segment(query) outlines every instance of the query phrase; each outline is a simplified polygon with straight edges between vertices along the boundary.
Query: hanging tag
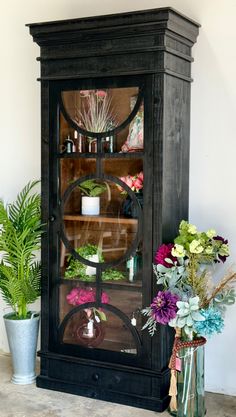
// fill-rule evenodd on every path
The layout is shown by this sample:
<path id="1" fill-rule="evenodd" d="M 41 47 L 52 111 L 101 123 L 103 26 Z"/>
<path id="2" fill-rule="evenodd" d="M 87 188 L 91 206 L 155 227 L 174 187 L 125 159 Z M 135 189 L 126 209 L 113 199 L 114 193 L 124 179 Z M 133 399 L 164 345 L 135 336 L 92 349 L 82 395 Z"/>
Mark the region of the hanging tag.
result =
<path id="1" fill-rule="evenodd" d="M 177 356 L 176 355 L 175 368 L 176 370 L 180 372 L 181 372 L 181 359 Z"/>
<path id="2" fill-rule="evenodd" d="M 88 325 L 87 323 L 88 335 L 90 337 L 94 336 L 93 335 L 93 320 L 89 320 Z"/>
<path id="3" fill-rule="evenodd" d="M 135 325 L 136 327 L 137 321 L 135 317 L 132 317 L 131 322 L 131 323 L 134 327 Z"/>
<path id="4" fill-rule="evenodd" d="M 97 323 L 100 323 L 101 319 L 100 321 L 100 318 L 96 315 L 94 316 Z"/>

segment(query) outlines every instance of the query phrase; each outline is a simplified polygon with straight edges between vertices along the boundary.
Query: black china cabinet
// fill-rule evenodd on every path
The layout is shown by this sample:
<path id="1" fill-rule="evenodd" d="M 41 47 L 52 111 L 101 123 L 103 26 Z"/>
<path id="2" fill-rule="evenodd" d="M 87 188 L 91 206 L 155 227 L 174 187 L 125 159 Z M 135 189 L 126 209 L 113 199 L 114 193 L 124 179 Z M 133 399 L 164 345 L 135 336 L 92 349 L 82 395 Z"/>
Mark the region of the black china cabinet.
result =
<path id="1" fill-rule="evenodd" d="M 173 334 L 166 327 L 160 326 L 153 339 L 142 328 L 145 320 L 141 313 L 142 308 L 149 305 L 157 290 L 152 272 L 153 256 L 159 244 L 170 241 L 177 232 L 179 221 L 188 217 L 189 128 L 190 121 L 191 50 L 198 34 L 199 25 L 171 8 L 164 8 L 136 12 L 27 25 L 34 40 L 40 46 L 41 84 L 42 149 L 42 216 L 48 232 L 42 237 L 42 277 L 41 368 L 37 381 L 37 386 L 160 411 L 168 407 L 169 361 Z"/>

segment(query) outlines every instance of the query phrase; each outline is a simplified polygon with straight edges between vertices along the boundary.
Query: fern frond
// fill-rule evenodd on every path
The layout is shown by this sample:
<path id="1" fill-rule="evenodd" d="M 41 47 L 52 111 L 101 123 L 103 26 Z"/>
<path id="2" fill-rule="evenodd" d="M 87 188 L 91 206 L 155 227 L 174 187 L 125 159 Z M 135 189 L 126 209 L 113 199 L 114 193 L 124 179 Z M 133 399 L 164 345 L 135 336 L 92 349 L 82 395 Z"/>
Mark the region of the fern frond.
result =
<path id="1" fill-rule="evenodd" d="M 4 300 L 18 313 L 20 317 L 25 318 L 27 314 L 27 305 L 33 302 L 38 298 L 40 290 L 40 263 L 36 261 L 36 253 L 40 247 L 41 235 L 43 231 L 43 226 L 41 222 L 40 194 L 31 194 L 32 190 L 40 181 L 33 181 L 28 183 L 18 195 L 15 202 L 9 204 L 5 207 L 3 201 L 0 200 L 0 249 L 3 253 L 2 262 L 0 265 L 0 289 L 3 295 Z"/>

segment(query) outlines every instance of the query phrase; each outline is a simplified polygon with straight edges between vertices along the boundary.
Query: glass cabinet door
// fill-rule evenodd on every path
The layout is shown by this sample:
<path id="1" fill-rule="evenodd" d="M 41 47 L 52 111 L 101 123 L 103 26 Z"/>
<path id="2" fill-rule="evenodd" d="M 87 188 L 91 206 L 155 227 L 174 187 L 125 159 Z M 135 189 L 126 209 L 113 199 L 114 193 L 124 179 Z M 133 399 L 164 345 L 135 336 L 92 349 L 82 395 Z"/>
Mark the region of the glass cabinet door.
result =
<path id="1" fill-rule="evenodd" d="M 59 177 L 59 210 L 60 226 L 58 232 L 58 266 L 57 295 L 59 299 L 57 323 L 58 327 L 58 336 L 61 346 L 73 347 L 73 351 L 90 348 L 114 352 L 124 355 L 140 356 L 142 341 L 142 322 L 140 313 L 143 305 L 143 267 L 144 263 L 143 246 L 143 215 L 145 187 L 144 158 L 144 105 L 143 90 L 141 86 L 132 86 L 92 89 L 63 88 L 59 91 L 57 97 L 57 136 L 55 141 L 57 149 L 57 165 Z"/>

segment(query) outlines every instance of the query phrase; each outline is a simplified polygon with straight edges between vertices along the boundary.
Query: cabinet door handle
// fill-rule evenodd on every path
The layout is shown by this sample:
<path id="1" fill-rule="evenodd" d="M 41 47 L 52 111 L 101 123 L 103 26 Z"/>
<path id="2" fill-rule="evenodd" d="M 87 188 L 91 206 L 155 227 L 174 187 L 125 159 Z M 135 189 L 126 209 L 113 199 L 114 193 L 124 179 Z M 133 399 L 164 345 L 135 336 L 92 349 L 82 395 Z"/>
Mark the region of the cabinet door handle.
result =
<path id="1" fill-rule="evenodd" d="M 56 218 L 54 215 L 51 215 L 49 219 L 50 222 L 54 222 Z"/>

